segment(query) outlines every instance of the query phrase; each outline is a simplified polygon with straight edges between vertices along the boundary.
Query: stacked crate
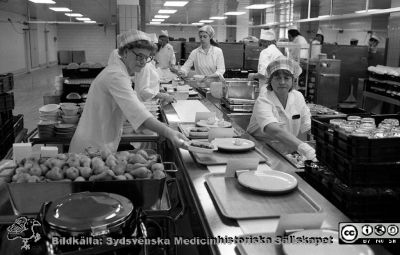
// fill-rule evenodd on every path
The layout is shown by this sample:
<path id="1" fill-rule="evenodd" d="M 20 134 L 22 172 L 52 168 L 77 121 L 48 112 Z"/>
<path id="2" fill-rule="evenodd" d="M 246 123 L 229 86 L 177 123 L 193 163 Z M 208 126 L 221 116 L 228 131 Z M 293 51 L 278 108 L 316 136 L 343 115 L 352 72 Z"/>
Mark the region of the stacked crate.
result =
<path id="1" fill-rule="evenodd" d="M 329 197 L 347 214 L 354 219 L 367 220 L 387 220 L 396 218 L 400 214 L 400 210 L 397 205 L 400 200 L 400 137 L 395 137 L 373 138 L 354 136 L 346 133 L 340 129 L 329 124 L 331 118 L 322 118 L 312 118 L 312 133 L 315 137 L 317 158 L 321 163 L 322 169 L 318 170 L 310 168 L 306 169 L 310 177 L 323 186 L 329 194 Z M 377 126 L 384 119 L 392 118 L 400 120 L 400 115 L 377 115 L 367 116 L 365 115 L 361 117 L 374 117 Z"/>
<path id="2" fill-rule="evenodd" d="M 14 96 L 12 92 L 8 92 L 13 89 L 14 83 L 13 78 L 13 74 L 9 73 L 5 75 L 0 75 L 0 159 L 2 159 L 8 152 L 12 146 L 14 142 L 14 119 L 12 111 L 14 108 Z"/>

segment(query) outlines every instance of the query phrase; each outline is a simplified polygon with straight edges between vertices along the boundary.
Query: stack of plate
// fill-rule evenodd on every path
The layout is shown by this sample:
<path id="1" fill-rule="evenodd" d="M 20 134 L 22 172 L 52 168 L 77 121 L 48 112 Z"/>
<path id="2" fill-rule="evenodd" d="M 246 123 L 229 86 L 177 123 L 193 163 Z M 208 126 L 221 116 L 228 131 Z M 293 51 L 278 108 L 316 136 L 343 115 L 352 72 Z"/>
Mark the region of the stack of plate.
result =
<path id="1" fill-rule="evenodd" d="M 39 109 L 39 119 L 43 121 L 51 121 L 56 122 L 58 121 L 59 111 L 59 105 L 57 104 L 49 104 L 45 105 L 40 108 Z"/>
<path id="2" fill-rule="evenodd" d="M 43 121 L 44 120 L 40 120 L 38 124 L 38 134 L 40 138 L 45 138 L 52 137 L 54 136 L 55 126 L 57 123 L 57 122 L 49 120 Z"/>
<path id="3" fill-rule="evenodd" d="M 58 137 L 63 138 L 67 138 L 72 137 L 76 129 L 76 125 L 72 124 L 59 124 L 55 125 L 55 135 Z"/>

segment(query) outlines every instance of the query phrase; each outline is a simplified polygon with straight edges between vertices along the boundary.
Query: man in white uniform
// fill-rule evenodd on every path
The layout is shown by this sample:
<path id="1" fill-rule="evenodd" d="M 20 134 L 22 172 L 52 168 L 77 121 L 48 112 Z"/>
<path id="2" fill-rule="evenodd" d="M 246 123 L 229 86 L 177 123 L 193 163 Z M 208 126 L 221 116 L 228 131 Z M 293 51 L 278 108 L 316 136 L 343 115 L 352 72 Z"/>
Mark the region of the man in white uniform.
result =
<path id="1" fill-rule="evenodd" d="M 139 100 L 136 93 L 132 90 L 130 76 L 139 71 L 151 60 L 150 56 L 155 47 L 146 33 L 136 30 L 132 30 L 125 33 L 120 36 L 118 54 L 120 57 L 112 61 L 96 78 L 91 84 L 84 110 L 81 117 L 77 128 L 70 145 L 70 152 L 82 153 L 87 147 L 92 146 L 102 150 L 107 149 L 111 151 L 116 151 L 121 138 L 123 122 L 125 118 L 130 122 L 135 130 L 142 128 L 147 128 L 169 139 L 176 146 L 184 146 L 185 136 L 155 119 L 152 115 Z"/>
<path id="2" fill-rule="evenodd" d="M 159 36 L 159 49 L 156 54 L 155 57 L 156 62 L 158 67 L 162 69 L 169 69 L 172 64 L 173 67 L 176 63 L 176 59 L 173 47 L 169 42 L 168 31 L 166 30 L 162 30 L 160 35 Z"/>
<path id="3" fill-rule="evenodd" d="M 262 29 L 261 31 L 259 45 L 264 48 L 260 53 L 258 65 L 258 73 L 250 73 L 248 77 L 250 81 L 258 77 L 259 82 L 259 86 L 262 90 L 266 82 L 267 77 L 267 73 L 266 71 L 267 67 L 271 62 L 279 57 L 283 56 L 282 52 L 276 47 L 276 39 L 274 31 L 270 29 Z"/>
<path id="4" fill-rule="evenodd" d="M 268 86 L 264 93 L 259 96 L 255 104 L 247 131 L 256 138 L 271 144 L 284 144 L 287 153 L 297 151 L 308 159 L 315 160 L 315 150 L 306 143 L 296 137 L 301 133 L 305 133 L 311 129 L 311 114 L 302 94 L 294 89 L 294 78 L 298 76 L 301 72 L 300 66 L 294 61 L 285 57 L 282 57 L 270 63 L 267 69 L 269 80 Z"/>
<path id="5" fill-rule="evenodd" d="M 299 46 L 300 50 L 297 48 L 293 48 L 289 49 L 289 57 L 297 61 L 301 58 L 308 58 L 308 51 L 309 45 L 307 41 L 300 33 L 297 27 L 295 26 L 290 26 L 288 30 L 288 33 L 289 41 Z"/>

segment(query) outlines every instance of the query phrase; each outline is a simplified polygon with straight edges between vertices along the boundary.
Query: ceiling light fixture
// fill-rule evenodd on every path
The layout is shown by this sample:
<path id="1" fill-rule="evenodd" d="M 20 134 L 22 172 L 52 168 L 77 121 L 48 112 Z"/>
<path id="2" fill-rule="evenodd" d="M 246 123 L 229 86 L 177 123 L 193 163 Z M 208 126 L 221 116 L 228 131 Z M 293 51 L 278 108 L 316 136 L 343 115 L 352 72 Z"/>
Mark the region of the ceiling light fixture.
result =
<path id="1" fill-rule="evenodd" d="M 154 25 L 161 24 L 161 22 L 155 22 L 151 21 L 150 24 Z"/>
<path id="2" fill-rule="evenodd" d="M 85 20 L 84 23 L 96 23 L 96 21 L 90 20 Z"/>
<path id="3" fill-rule="evenodd" d="M 236 16 L 245 14 L 247 12 L 237 12 L 233 11 L 231 12 L 227 12 L 223 14 L 226 15 Z"/>
<path id="4" fill-rule="evenodd" d="M 170 17 L 170 15 L 155 15 L 154 18 L 164 18 L 165 19 Z"/>
<path id="5" fill-rule="evenodd" d="M 166 1 L 164 4 L 164 6 L 182 7 L 186 5 L 189 2 L 187 1 Z"/>
<path id="6" fill-rule="evenodd" d="M 198 22 L 194 22 L 190 24 L 198 26 L 200 26 L 204 25 L 204 23 Z"/>
<path id="7" fill-rule="evenodd" d="M 215 21 L 213 20 L 201 20 L 198 22 L 203 23 L 211 23 Z"/>
<path id="8" fill-rule="evenodd" d="M 57 12 L 72 12 L 72 10 L 68 8 L 64 7 L 49 7 L 49 9 L 50 9 Z"/>
<path id="9" fill-rule="evenodd" d="M 78 19 L 76 20 L 83 21 L 90 21 L 91 19 L 86 17 L 80 18 L 82 17 L 79 17 L 75 19 Z"/>
<path id="10" fill-rule="evenodd" d="M 83 15 L 78 13 L 65 13 L 66 16 L 73 17 L 83 17 Z"/>
<path id="11" fill-rule="evenodd" d="M 379 9 L 367 9 L 369 10 L 365 10 L 355 11 L 355 13 L 362 13 L 373 12 L 381 10 Z"/>
<path id="12" fill-rule="evenodd" d="M 164 10 L 162 9 L 158 11 L 158 13 L 163 14 L 173 14 L 177 12 L 177 10 Z"/>
<path id="13" fill-rule="evenodd" d="M 220 20 L 227 19 L 227 17 L 223 16 L 212 16 L 214 17 L 210 17 L 209 19 L 214 20 Z"/>
<path id="14" fill-rule="evenodd" d="M 274 4 L 255 4 L 245 7 L 247 9 L 264 9 L 269 8 L 274 6 Z"/>
<path id="15" fill-rule="evenodd" d="M 51 0 L 28 0 L 31 2 L 39 4 L 55 4 L 55 2 Z"/>
<path id="16" fill-rule="evenodd" d="M 154 19 L 153 17 L 152 21 L 155 22 L 162 22 L 166 20 L 164 19 Z"/>

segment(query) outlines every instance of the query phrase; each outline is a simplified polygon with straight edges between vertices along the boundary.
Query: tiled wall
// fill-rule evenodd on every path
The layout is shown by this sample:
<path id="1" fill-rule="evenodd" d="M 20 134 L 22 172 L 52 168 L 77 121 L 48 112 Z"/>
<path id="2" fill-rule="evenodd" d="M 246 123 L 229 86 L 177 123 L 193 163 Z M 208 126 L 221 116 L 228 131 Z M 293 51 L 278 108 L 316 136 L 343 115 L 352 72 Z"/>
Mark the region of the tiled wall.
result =
<path id="1" fill-rule="evenodd" d="M 58 25 L 58 50 L 73 50 L 77 51 L 81 50 L 85 51 L 86 61 L 102 63 L 104 66 L 107 62 L 110 54 L 112 50 L 116 48 L 116 26 L 78 25 Z"/>
<path id="2" fill-rule="evenodd" d="M 119 29 L 118 33 L 122 33 L 129 30 L 134 29 L 138 29 L 138 5 L 118 5 L 118 16 L 119 20 L 118 25 L 119 25 Z"/>
<path id="3" fill-rule="evenodd" d="M 388 44 L 387 65 L 389 66 L 393 66 L 398 67 L 400 64 L 400 57 L 399 59 L 400 53 L 400 14 L 398 13 L 392 13 L 389 18 L 388 31 Z M 400 0 L 392 0 L 392 3 L 391 8 L 400 7 Z"/>

